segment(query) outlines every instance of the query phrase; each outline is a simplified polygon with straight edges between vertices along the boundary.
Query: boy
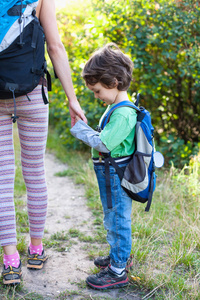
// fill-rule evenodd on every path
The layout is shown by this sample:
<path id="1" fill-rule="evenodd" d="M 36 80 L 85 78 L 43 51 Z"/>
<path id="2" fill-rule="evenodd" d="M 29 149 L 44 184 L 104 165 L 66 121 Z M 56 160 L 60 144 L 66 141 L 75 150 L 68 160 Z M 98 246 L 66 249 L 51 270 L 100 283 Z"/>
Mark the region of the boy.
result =
<path id="1" fill-rule="evenodd" d="M 110 154 L 121 168 L 125 168 L 130 158 L 134 151 L 135 146 L 134 142 L 135 128 L 137 117 L 136 111 L 129 107 L 120 107 L 114 111 L 105 127 L 100 133 L 94 130 L 79 119 L 75 125 L 71 130 L 72 135 L 81 140 L 88 145 L 92 147 L 92 156 L 94 164 L 94 169 L 97 177 L 102 205 L 104 214 L 104 226 L 107 231 L 107 240 L 110 246 L 110 251 L 109 256 L 96 258 L 94 263 L 101 268 L 106 268 L 94 275 L 88 276 L 86 280 L 87 284 L 93 288 L 100 289 L 104 289 L 124 286 L 128 284 L 128 279 L 126 269 L 126 265 L 130 255 L 131 249 L 131 213 L 132 201 L 121 187 L 120 180 L 114 168 L 109 164 L 112 209 L 108 207 L 106 188 L 106 184 L 104 158 L 101 153 Z M 110 108 L 121 101 L 128 100 L 128 96 L 127 91 L 130 85 L 132 78 L 133 63 L 129 57 L 122 53 L 118 47 L 114 44 L 110 43 L 93 54 L 83 69 L 83 77 L 88 88 L 93 91 L 95 96 L 106 103 L 108 107 L 101 119 Z"/>

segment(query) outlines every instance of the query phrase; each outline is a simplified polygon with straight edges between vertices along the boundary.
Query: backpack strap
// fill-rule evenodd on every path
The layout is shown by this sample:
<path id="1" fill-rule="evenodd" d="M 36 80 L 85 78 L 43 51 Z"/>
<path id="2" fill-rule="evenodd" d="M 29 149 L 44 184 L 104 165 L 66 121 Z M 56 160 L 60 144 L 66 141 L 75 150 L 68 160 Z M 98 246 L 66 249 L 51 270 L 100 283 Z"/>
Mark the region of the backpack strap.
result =
<path id="1" fill-rule="evenodd" d="M 47 90 L 50 91 L 51 91 L 51 76 L 47 69 L 47 64 L 45 59 L 44 63 L 43 68 L 42 70 L 39 70 L 32 68 L 32 72 L 36 74 L 41 74 L 42 79 L 42 88 L 41 90 L 44 104 L 48 104 L 49 103 L 44 90 L 44 72 L 47 76 Z M 34 19 L 34 26 L 32 38 L 31 47 L 35 49 L 36 47 L 37 38 L 39 29 L 39 25 L 40 25 L 38 18 L 36 16 L 36 12 L 34 9 L 33 13 Z"/>
<path id="2" fill-rule="evenodd" d="M 139 103 L 140 93 L 138 93 L 137 96 L 135 104 L 137 107 Z"/>
<path id="3" fill-rule="evenodd" d="M 44 66 L 44 71 L 42 77 L 42 93 L 43 101 L 45 105 L 49 103 L 44 90 L 44 73 L 46 74 L 47 84 L 47 90 L 50 91 L 51 91 L 52 87 L 51 82 L 51 76 L 47 69 L 47 64 L 45 59 Z"/>
<path id="4" fill-rule="evenodd" d="M 120 107 L 131 107 L 135 109 L 136 111 L 140 112 L 140 109 L 134 104 L 130 101 L 128 100 L 120 102 L 114 106 L 107 112 L 102 121 L 100 125 L 101 129 L 105 129 L 104 128 L 109 121 L 110 119 L 110 117 L 114 110 Z"/>
<path id="5" fill-rule="evenodd" d="M 111 193 L 110 178 L 109 163 L 109 157 L 106 157 L 105 160 L 105 175 L 106 187 L 106 191 L 107 205 L 108 209 L 111 209 L 112 207 L 112 200 Z"/>
<path id="6" fill-rule="evenodd" d="M 42 92 L 43 101 L 45 105 L 49 103 L 44 90 L 44 78 L 43 76 L 42 85 L 42 90 L 41 88 Z"/>
<path id="7" fill-rule="evenodd" d="M 151 175 L 150 185 L 149 194 L 148 200 L 145 210 L 147 213 L 149 210 L 151 205 L 153 193 L 154 179 L 154 170 Z"/>
<path id="8" fill-rule="evenodd" d="M 19 117 L 16 115 L 17 108 L 16 107 L 15 91 L 15 88 L 11 87 L 9 88 L 10 90 L 13 94 L 14 108 L 14 113 L 11 118 L 13 123 L 15 123 Z"/>
<path id="9" fill-rule="evenodd" d="M 35 49 L 36 48 L 36 44 L 38 35 L 39 27 L 39 21 L 37 17 L 36 19 L 35 13 L 36 13 L 35 9 L 33 13 L 34 17 L 34 24 L 32 38 L 31 47 Z"/>
<path id="10" fill-rule="evenodd" d="M 107 205 L 108 209 L 112 208 L 111 188 L 110 183 L 110 179 L 109 162 L 114 167 L 120 179 L 120 181 L 122 180 L 124 172 L 122 168 L 119 167 L 115 161 L 110 155 L 110 153 L 104 154 L 102 153 L 104 157 L 105 165 L 105 175 L 106 185 L 106 189 Z"/>

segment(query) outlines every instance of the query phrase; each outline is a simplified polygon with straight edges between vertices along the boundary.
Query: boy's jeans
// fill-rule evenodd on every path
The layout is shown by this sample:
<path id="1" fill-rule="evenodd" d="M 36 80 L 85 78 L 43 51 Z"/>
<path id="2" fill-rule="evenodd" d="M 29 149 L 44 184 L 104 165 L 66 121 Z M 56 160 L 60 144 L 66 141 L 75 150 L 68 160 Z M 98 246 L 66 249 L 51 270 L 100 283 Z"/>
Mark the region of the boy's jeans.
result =
<path id="1" fill-rule="evenodd" d="M 110 246 L 110 251 L 111 265 L 117 268 L 125 268 L 127 260 L 130 256 L 132 240 L 131 237 L 131 215 L 132 201 L 121 187 L 120 180 L 114 168 L 110 165 L 110 178 L 112 201 L 112 209 L 107 209 L 106 187 L 105 176 L 105 167 L 102 163 L 98 165 L 94 165 L 94 169 L 97 177 L 102 205 L 104 214 L 104 227 L 107 232 L 107 240 Z M 119 167 L 125 167 L 127 164 L 120 164 Z"/>

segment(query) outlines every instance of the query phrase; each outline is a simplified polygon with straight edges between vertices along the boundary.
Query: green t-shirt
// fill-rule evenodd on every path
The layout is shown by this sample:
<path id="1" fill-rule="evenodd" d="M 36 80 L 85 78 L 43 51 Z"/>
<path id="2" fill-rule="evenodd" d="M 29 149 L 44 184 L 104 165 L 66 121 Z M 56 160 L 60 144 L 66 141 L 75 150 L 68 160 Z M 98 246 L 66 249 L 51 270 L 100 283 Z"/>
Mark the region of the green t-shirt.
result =
<path id="1" fill-rule="evenodd" d="M 135 146 L 134 138 L 135 134 L 135 127 L 137 120 L 137 114 L 135 109 L 128 107 L 120 107 L 113 112 L 110 118 L 110 121 L 106 125 L 103 130 L 100 134 L 100 138 L 103 143 L 107 148 L 107 149 L 111 151 L 111 156 L 115 158 L 117 157 L 128 156 L 134 152 Z M 97 158 L 99 157 L 99 152 L 92 148 L 92 157 Z M 108 107 L 103 115 L 100 120 L 99 125 L 102 119 L 109 109 L 112 108 L 115 104 L 108 106 Z"/>

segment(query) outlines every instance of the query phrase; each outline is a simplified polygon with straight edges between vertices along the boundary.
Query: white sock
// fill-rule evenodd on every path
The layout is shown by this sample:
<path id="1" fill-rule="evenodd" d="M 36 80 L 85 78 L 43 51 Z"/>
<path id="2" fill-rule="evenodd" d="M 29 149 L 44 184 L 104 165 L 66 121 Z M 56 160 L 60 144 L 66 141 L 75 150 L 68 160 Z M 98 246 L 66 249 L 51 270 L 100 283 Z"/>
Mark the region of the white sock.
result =
<path id="1" fill-rule="evenodd" d="M 110 266 L 111 270 L 120 275 L 124 270 L 126 268 L 119 268 L 113 267 L 111 264 Z"/>

